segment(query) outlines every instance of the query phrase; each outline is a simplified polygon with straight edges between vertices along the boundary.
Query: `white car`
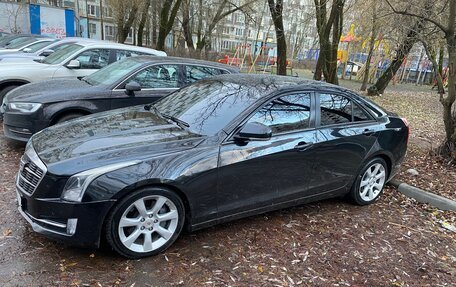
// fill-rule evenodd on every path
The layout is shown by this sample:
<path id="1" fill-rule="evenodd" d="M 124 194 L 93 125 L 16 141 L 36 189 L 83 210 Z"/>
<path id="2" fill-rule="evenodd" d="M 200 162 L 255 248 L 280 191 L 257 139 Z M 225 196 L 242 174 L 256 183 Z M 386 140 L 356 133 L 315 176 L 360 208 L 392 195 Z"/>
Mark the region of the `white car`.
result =
<path id="1" fill-rule="evenodd" d="M 129 56 L 145 55 L 167 56 L 165 52 L 152 49 L 121 44 L 102 41 L 95 41 L 93 42 L 81 42 L 70 44 L 40 61 L 34 61 L 29 59 L 25 59 L 14 61 L 0 61 L 0 102 L 2 102 L 4 96 L 11 90 L 17 87 L 28 83 L 35 82 L 57 78 L 78 78 L 86 76 L 109 64 Z"/>
<path id="2" fill-rule="evenodd" d="M 50 44 L 51 43 L 56 41 L 56 39 L 51 38 L 47 38 L 39 37 L 41 38 L 29 37 L 22 37 L 24 38 L 19 38 L 12 41 L 11 42 L 8 46 L 1 48 L 0 49 L 0 54 L 16 53 L 30 47 L 40 46 L 41 45 L 43 47 Z"/>

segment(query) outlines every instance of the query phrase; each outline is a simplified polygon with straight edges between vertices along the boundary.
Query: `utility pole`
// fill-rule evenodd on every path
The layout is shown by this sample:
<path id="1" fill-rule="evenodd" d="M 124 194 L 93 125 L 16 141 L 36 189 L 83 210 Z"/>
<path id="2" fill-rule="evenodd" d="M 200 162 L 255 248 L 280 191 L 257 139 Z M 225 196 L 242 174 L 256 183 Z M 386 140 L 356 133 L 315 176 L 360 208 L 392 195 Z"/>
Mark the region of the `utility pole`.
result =
<path id="1" fill-rule="evenodd" d="M 85 5 L 87 23 L 87 35 L 89 39 L 90 37 L 90 27 L 89 23 L 88 8 L 88 4 L 87 0 L 85 0 Z"/>
<path id="2" fill-rule="evenodd" d="M 101 32 L 101 40 L 104 40 L 104 32 L 103 15 L 103 0 L 100 0 L 100 16 Z"/>

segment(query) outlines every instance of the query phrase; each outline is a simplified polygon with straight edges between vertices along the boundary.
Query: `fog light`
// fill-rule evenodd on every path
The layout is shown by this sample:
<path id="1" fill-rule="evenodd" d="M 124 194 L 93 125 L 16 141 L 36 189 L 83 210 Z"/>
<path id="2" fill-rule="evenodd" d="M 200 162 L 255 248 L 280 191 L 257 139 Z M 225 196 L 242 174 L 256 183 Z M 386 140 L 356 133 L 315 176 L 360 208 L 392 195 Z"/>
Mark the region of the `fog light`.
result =
<path id="1" fill-rule="evenodd" d="M 32 134 L 30 130 L 26 128 L 11 127 L 10 130 L 15 133 L 31 135 Z"/>
<path id="2" fill-rule="evenodd" d="M 67 224 L 67 234 L 72 235 L 74 235 L 76 231 L 77 223 L 78 219 L 76 218 L 71 218 L 73 219 L 68 219 Z"/>

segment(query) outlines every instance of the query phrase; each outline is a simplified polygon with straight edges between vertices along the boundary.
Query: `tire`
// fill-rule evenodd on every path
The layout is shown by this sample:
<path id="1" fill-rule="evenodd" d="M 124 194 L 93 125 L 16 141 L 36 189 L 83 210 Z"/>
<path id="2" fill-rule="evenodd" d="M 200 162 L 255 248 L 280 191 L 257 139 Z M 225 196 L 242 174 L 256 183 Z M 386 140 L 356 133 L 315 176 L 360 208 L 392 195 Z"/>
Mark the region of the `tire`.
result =
<path id="1" fill-rule="evenodd" d="M 115 251 L 126 258 L 135 259 L 156 255 L 165 250 L 175 242 L 183 228 L 185 215 L 185 210 L 181 199 L 174 192 L 161 188 L 144 188 L 133 193 L 120 200 L 107 217 L 105 227 L 106 238 L 108 242 Z M 159 219 L 166 215 L 165 219 Z"/>
<path id="2" fill-rule="evenodd" d="M 0 91 L 0 106 L 3 102 L 3 99 L 6 94 L 10 91 L 20 86 L 18 85 L 11 85 L 6 87 Z"/>
<path id="3" fill-rule="evenodd" d="M 384 186 L 386 182 L 388 173 L 388 168 L 386 162 L 381 158 L 377 157 L 368 161 L 361 170 L 356 179 L 351 189 L 349 194 L 351 198 L 356 204 L 361 205 L 366 205 L 370 204 L 374 202 L 379 198 L 383 191 Z"/>
<path id="4" fill-rule="evenodd" d="M 57 119 L 54 124 L 57 124 L 65 122 L 71 120 L 81 117 L 85 116 L 85 114 L 79 113 L 68 113 L 70 114 L 66 114 Z"/>

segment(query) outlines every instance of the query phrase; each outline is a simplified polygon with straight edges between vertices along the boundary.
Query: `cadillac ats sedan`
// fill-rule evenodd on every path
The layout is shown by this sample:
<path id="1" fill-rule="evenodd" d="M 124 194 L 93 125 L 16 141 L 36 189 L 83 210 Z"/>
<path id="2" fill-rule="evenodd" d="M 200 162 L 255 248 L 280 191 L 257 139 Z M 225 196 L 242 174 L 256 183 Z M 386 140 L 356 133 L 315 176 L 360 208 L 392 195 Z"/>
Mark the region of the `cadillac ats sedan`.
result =
<path id="1" fill-rule="evenodd" d="M 357 205 L 371 204 L 379 198 L 386 182 L 394 176 L 405 156 L 409 132 L 406 121 L 385 111 L 373 103 L 344 88 L 317 82 L 285 77 L 239 75 L 222 75 L 200 81 L 181 89 L 154 103 L 104 112 L 50 127 L 32 136 L 22 157 L 16 182 L 19 210 L 35 231 L 70 244 L 85 247 L 98 247 L 101 238 L 105 237 L 114 250 L 127 258 L 139 258 L 157 254 L 170 246 L 178 237 L 184 227 L 191 231 L 234 219 L 327 198 L 348 195 Z"/>

